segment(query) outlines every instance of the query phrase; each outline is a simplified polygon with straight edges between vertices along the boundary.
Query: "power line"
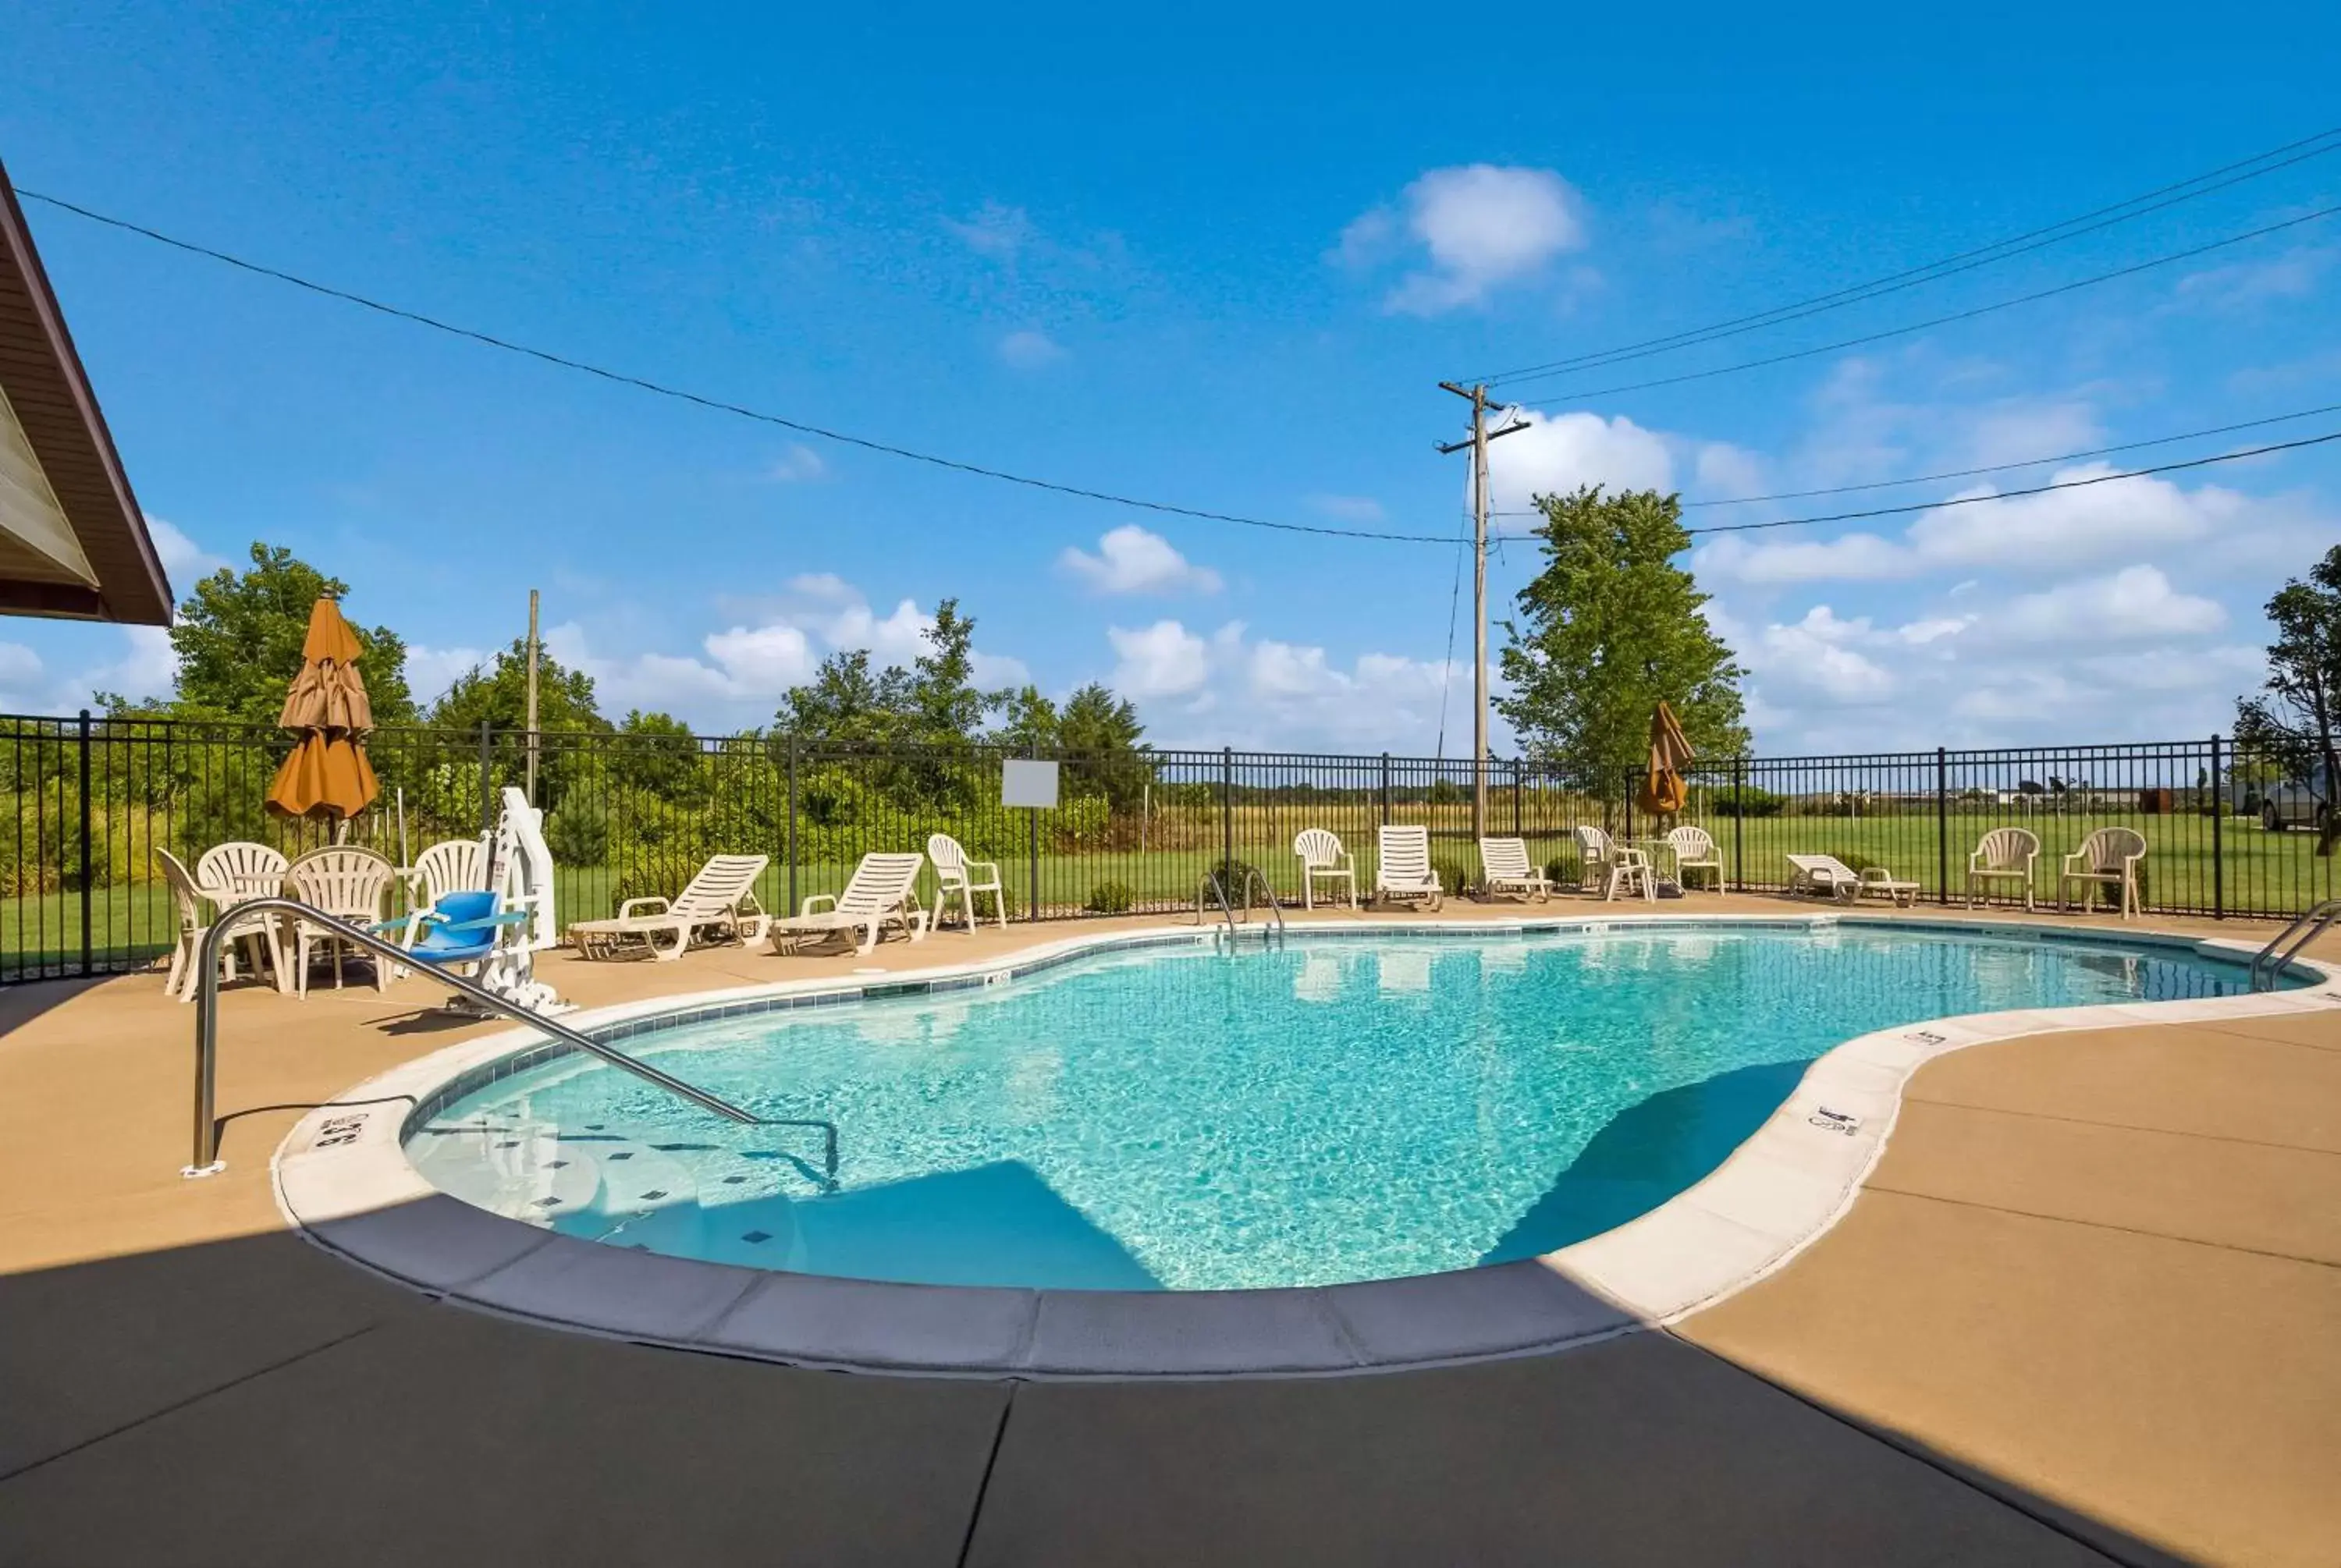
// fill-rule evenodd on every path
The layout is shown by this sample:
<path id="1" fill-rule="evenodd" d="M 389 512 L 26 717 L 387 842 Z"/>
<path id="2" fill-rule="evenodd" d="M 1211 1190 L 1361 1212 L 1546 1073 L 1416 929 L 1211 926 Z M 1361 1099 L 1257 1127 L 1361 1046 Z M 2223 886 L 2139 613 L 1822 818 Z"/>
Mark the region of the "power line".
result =
<path id="1" fill-rule="evenodd" d="M 1053 493 L 1161 514 L 1294 533 L 1407 542 L 1449 543 L 1445 536 L 1344 529 L 1256 518 L 1135 497 L 1048 480 L 928 452 L 811 423 L 609 368 L 476 330 L 192 242 L 48 194 L 16 186 L 17 195 L 227 266 L 467 341 L 661 396 L 852 447 L 950 471 Z"/>
<path id="2" fill-rule="evenodd" d="M 2339 204 L 2106 273 L 1931 319 L 1756 360 L 1642 382 L 1602 388 L 1571 389 L 1551 394 L 1553 401 L 1584 399 L 1678 384 L 1783 363 L 1879 342 L 1981 316 L 2143 273 L 2326 218 L 2341 212 Z M 1556 372 L 1514 378 L 1519 381 L 1540 380 Z"/>
<path id="3" fill-rule="evenodd" d="M 2316 445 L 2341 440 L 2341 430 L 2317 436 L 2207 457 L 1983 495 L 1795 519 L 1708 525 L 1684 531 L 1690 535 L 1698 535 L 1806 526 L 1821 523 L 1895 515 L 2007 500 L 2207 466 Z"/>
<path id="4" fill-rule="evenodd" d="M 1850 493 L 2009 471 L 2169 444 L 2293 421 L 2341 411 L 2341 402 L 2225 425 L 2077 452 L 1992 465 L 1847 485 L 1735 498 L 1716 498 L 1680 501 L 1683 510 L 1738 505 Z M 1511 509 L 1490 513 L 1495 516 L 1540 516 L 1534 509 Z"/>
<path id="5" fill-rule="evenodd" d="M 1493 383 L 1541 373 L 1597 368 L 1736 335 L 1912 288 L 2107 228 L 2341 149 L 2341 128 L 2334 128 L 2070 219 L 1907 270 L 1750 314 L 1673 333 L 1480 377 Z M 2296 154 L 2273 164 L 2266 162 L 2288 153 Z"/>

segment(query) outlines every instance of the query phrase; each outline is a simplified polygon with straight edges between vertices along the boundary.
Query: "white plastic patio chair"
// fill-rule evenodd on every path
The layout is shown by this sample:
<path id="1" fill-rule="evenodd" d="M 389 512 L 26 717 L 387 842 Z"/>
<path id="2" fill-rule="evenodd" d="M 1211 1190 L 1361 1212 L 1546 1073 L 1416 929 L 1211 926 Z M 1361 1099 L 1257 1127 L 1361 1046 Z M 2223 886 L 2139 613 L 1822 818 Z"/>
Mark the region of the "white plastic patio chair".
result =
<path id="1" fill-rule="evenodd" d="M 1359 908 L 1353 857 L 1345 849 L 1338 837 L 1330 830 L 1314 828 L 1303 830 L 1293 839 L 1293 851 L 1300 861 L 1304 909 L 1313 908 L 1313 883 L 1320 878 L 1345 884 L 1349 904 L 1352 910 Z"/>
<path id="2" fill-rule="evenodd" d="M 761 855 L 717 855 L 710 858 L 674 898 L 644 897 L 624 900 L 615 918 L 577 922 L 569 930 L 581 957 L 596 960 L 614 957 L 640 943 L 658 962 L 677 960 L 701 933 L 713 931 L 715 942 L 739 941 L 752 945 L 763 938 L 772 922 L 754 897 L 754 883 L 770 861 Z"/>
<path id="3" fill-rule="evenodd" d="M 425 908 L 450 891 L 486 889 L 488 859 L 484 843 L 478 839 L 443 840 L 426 849 L 402 874 L 414 903 Z"/>
<path id="4" fill-rule="evenodd" d="M 257 897 L 282 895 L 288 864 L 287 857 L 270 846 L 248 841 L 231 841 L 214 846 L 200 857 L 194 868 L 194 881 L 210 898 L 225 902 Z"/>
<path id="5" fill-rule="evenodd" d="M 201 978 L 195 968 L 204 938 L 217 919 L 236 921 L 236 928 L 222 948 L 220 958 L 227 978 L 233 979 L 238 948 L 243 948 L 255 975 L 261 973 L 263 953 L 266 955 L 267 971 L 281 992 L 289 983 L 289 972 L 283 959 L 277 925 L 263 913 L 238 918 L 233 914 L 234 898 L 223 903 L 199 885 L 194 876 L 169 850 L 154 850 L 173 897 L 177 930 L 165 982 L 165 994 L 184 1002 L 193 1000 Z M 205 907 L 221 903 L 221 913 L 213 918 Z"/>
<path id="6" fill-rule="evenodd" d="M 1479 839 L 1479 843 L 1483 874 L 1482 886 L 1489 895 L 1515 895 L 1542 902 L 1549 900 L 1552 888 L 1548 877 L 1531 864 L 1524 839 L 1517 837 Z"/>
<path id="7" fill-rule="evenodd" d="M 1712 871 L 1717 893 L 1723 890 L 1723 866 L 1716 845 L 1710 835 L 1703 829 L 1687 825 L 1671 829 L 1665 837 L 1675 864 L 1677 879 L 1686 892 L 1689 890 L 1689 873 L 1694 870 Z"/>
<path id="8" fill-rule="evenodd" d="M 2120 918 L 2126 921 L 2140 911 L 2136 875 L 2147 853 L 2147 842 L 2140 833 L 2127 828 L 2106 827 L 2090 833 L 2077 850 L 2064 857 L 2059 881 L 2059 908 L 2070 910 L 2067 890 L 2071 883 L 2101 884 L 2119 888 Z"/>
<path id="9" fill-rule="evenodd" d="M 1609 835 L 1600 828 L 1581 825 L 1573 829 L 1579 847 L 1580 861 L 1579 891 L 1589 893 L 1604 889 L 1609 880 L 1613 846 Z"/>
<path id="10" fill-rule="evenodd" d="M 344 845 L 314 849 L 292 862 L 284 876 L 293 896 L 334 919 L 369 929 L 383 918 L 384 898 L 396 872 L 388 859 L 370 849 Z M 321 945 L 330 948 L 334 960 L 335 990 L 343 988 L 345 949 L 353 945 L 334 928 L 298 916 L 291 920 L 294 988 L 299 997 L 307 997 L 311 952 Z M 377 992 L 387 990 L 392 968 L 375 956 L 373 964 Z"/>
<path id="11" fill-rule="evenodd" d="M 993 895 L 998 925 L 1006 928 L 1006 900 L 1000 868 L 996 862 L 970 860 L 959 841 L 948 834 L 934 833 L 927 840 L 927 857 L 933 863 L 938 883 L 937 901 L 931 920 L 938 929 L 947 918 L 953 897 L 958 897 L 968 930 L 972 934 L 981 925 L 974 895 L 988 892 Z"/>
<path id="12" fill-rule="evenodd" d="M 1639 848 L 1612 846 L 1605 860 L 1608 870 L 1603 901 L 1614 900 L 1622 891 L 1652 903 L 1657 899 L 1656 882 L 1647 854 Z"/>
<path id="13" fill-rule="evenodd" d="M 1987 831 L 1969 856 L 1966 882 L 1967 908 L 1974 908 L 1979 888 L 1988 904 L 1993 883 L 2013 881 L 2019 885 L 2026 911 L 2034 911 L 2034 868 L 2040 847 L 2038 838 L 2027 829 L 2009 827 Z"/>
<path id="14" fill-rule="evenodd" d="M 901 923 L 913 942 L 924 939 L 929 928 L 928 913 L 919 905 L 914 884 L 926 858 L 916 852 L 864 855 L 842 894 L 807 896 L 795 918 L 773 923 L 772 934 L 775 952 L 792 951 L 797 938 L 862 932 L 857 952 L 864 957 L 874 949 L 886 925 Z"/>
<path id="15" fill-rule="evenodd" d="M 1420 826 L 1383 826 L 1379 829 L 1375 897 L 1378 905 L 1393 899 L 1423 900 L 1430 910 L 1436 911 L 1440 906 L 1444 891 L 1430 861 L 1428 828 Z"/>

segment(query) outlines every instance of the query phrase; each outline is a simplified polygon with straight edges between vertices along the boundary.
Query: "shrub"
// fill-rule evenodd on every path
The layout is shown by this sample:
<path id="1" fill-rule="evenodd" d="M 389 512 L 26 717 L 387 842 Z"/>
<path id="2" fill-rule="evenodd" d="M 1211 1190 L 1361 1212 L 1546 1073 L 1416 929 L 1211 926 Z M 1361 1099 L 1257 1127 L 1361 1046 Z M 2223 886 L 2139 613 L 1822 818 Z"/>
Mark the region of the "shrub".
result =
<path id="1" fill-rule="evenodd" d="M 1090 912 L 1111 915 L 1129 913 L 1137 901 L 1137 892 L 1127 884 L 1115 880 L 1106 880 L 1097 884 L 1091 888 L 1083 906 Z"/>
<path id="2" fill-rule="evenodd" d="M 1253 898 L 1260 897 L 1258 888 L 1265 888 L 1271 901 L 1276 898 L 1272 887 L 1262 874 L 1257 888 L 1252 886 L 1250 877 L 1258 871 L 1250 863 L 1232 858 L 1220 858 L 1209 868 L 1207 875 L 1220 884 L 1230 905 L 1240 908 L 1245 906 L 1247 892 Z"/>
<path id="3" fill-rule="evenodd" d="M 1462 897 L 1477 888 L 1477 879 L 1469 865 L 1460 858 L 1434 857 L 1431 865 L 1442 889 L 1448 896 Z"/>
<path id="4" fill-rule="evenodd" d="M 1556 888 L 1579 887 L 1582 881 L 1583 872 L 1581 858 L 1575 855 L 1552 858 L 1545 866 L 1544 874 Z"/>
<path id="5" fill-rule="evenodd" d="M 981 920 L 1013 918 L 1015 909 L 1004 892 L 981 891 L 971 895 L 976 918 Z"/>
<path id="6" fill-rule="evenodd" d="M 1729 789 L 1719 787 L 1714 790 L 1711 799 L 1711 814 L 1719 817 L 1770 818 L 1781 815 L 1787 805 L 1786 796 L 1749 785 L 1738 790 L 1737 800 Z"/>
<path id="7" fill-rule="evenodd" d="M 571 788 L 546 819 L 543 829 L 547 846 L 557 863 L 572 866 L 598 866 L 606 862 L 610 839 L 610 813 L 607 799 L 598 784 L 585 783 Z"/>

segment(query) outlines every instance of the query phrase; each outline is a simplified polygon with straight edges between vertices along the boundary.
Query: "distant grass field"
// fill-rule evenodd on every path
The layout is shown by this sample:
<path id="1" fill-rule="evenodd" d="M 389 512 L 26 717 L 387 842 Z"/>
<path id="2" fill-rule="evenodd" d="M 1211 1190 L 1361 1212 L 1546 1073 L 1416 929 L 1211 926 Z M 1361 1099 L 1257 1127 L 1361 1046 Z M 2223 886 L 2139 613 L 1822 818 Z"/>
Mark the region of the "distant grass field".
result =
<path id="1" fill-rule="evenodd" d="M 1967 852 L 1992 827 L 2024 825 L 2043 839 L 2035 890 L 2044 903 L 2055 902 L 2059 860 L 2098 825 L 2136 827 L 2148 838 L 2147 903 L 2149 909 L 2209 913 L 2215 905 L 2237 917 L 2288 915 L 2341 891 L 2336 858 L 2318 858 L 2309 832 L 2265 832 L 2255 820 L 2228 816 L 2218 823 L 2219 855 L 2212 855 L 2213 823 L 2206 815 L 2072 814 L 2012 817 L 2005 811 L 1952 811 L 1944 819 L 1939 852 L 1937 818 L 1927 812 L 1865 818 L 1802 816 L 1700 819 L 1718 842 L 1727 879 L 1766 889 L 1785 884 L 1787 853 L 1828 853 L 1849 862 L 1883 864 L 1934 898 L 1945 885 L 1938 871 L 1948 862 L 1949 896 L 1962 897 Z M 1076 916 L 1104 883 L 1121 883 L 1138 910 L 1191 908 L 1201 878 L 1220 856 L 1218 814 L 1196 812 L 1158 827 L 1183 846 L 1007 857 L 1001 865 L 1013 918 L 1029 917 L 1036 878 L 1043 917 Z M 1239 858 L 1256 864 L 1282 899 L 1299 901 L 1297 867 L 1289 847 L 1292 832 L 1320 822 L 1340 833 L 1355 855 L 1361 895 L 1372 888 L 1376 811 L 1344 802 L 1318 810 L 1298 804 L 1241 808 L 1230 815 Z M 75 891 L 0 900 L 0 979 L 78 972 L 83 901 Z M 128 968 L 170 947 L 174 916 L 162 884 L 142 882 L 97 888 L 89 905 L 92 958 L 98 968 Z M 1434 830 L 1433 858 L 1449 885 L 1478 874 L 1467 806 L 1394 809 L 1394 820 L 1429 821 Z M 614 914 L 622 871 L 608 867 L 563 867 L 555 889 L 563 921 Z M 796 898 L 842 888 L 853 868 L 842 860 L 799 863 L 792 881 Z M 1533 859 L 1574 864 L 1578 849 L 1572 832 L 1521 822 Z M 759 882 L 759 898 L 773 913 L 792 908 L 790 870 L 776 862 Z M 1510 831 L 1509 803 L 1499 795 L 1491 799 L 1490 831 Z M 921 894 L 932 902 L 931 873 Z"/>

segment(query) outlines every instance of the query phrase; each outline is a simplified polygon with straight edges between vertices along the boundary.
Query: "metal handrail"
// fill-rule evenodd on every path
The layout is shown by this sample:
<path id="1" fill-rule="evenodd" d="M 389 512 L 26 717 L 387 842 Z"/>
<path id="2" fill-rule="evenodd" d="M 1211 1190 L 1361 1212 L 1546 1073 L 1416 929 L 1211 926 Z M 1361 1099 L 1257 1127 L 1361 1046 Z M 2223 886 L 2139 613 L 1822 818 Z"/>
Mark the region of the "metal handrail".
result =
<path id="1" fill-rule="evenodd" d="M 2341 918 L 2341 899 L 2326 899 L 2315 905 L 2289 923 L 2253 958 L 2250 968 L 2250 988 L 2255 992 L 2273 989 L 2276 978 L 2305 948 Z"/>
<path id="2" fill-rule="evenodd" d="M 379 961 L 409 966 L 416 961 L 413 952 L 297 899 L 274 895 L 239 900 L 207 930 L 199 956 L 194 1157 L 181 1174 L 190 1176 L 212 1176 L 225 1167 L 217 1156 L 217 1126 L 214 1116 L 219 955 L 222 943 L 254 913 L 274 910 L 322 925 L 374 953 Z M 436 978 L 469 999 L 533 1027 L 715 1114 L 741 1125 L 812 1126 L 824 1131 L 827 1176 L 833 1187 L 838 1163 L 838 1136 L 834 1122 L 815 1119 L 760 1117 L 595 1039 L 499 996 L 473 980 L 436 969 Z"/>
<path id="3" fill-rule="evenodd" d="M 1266 908 L 1271 918 L 1275 935 L 1280 938 L 1285 934 L 1286 923 L 1274 891 L 1257 867 L 1246 866 L 1242 889 L 1246 897 L 1245 914 L 1248 918 L 1251 908 L 1250 890 L 1255 882 L 1260 887 Z M 1230 946 L 1236 935 L 1237 917 L 1223 883 L 1216 872 L 1207 873 L 1199 882 L 1197 899 L 1197 917 L 1200 924 L 1204 917 L 1203 890 L 1208 887 L 1221 907 Z"/>

